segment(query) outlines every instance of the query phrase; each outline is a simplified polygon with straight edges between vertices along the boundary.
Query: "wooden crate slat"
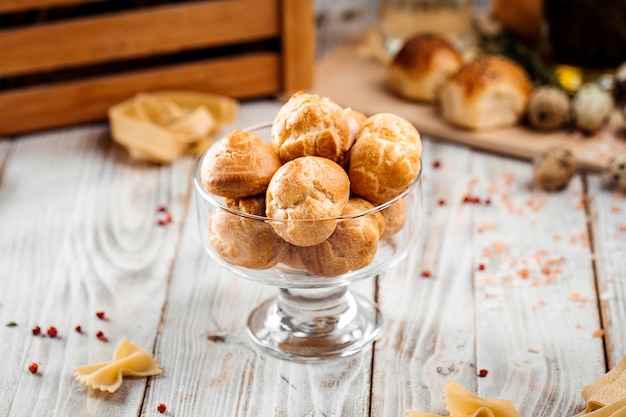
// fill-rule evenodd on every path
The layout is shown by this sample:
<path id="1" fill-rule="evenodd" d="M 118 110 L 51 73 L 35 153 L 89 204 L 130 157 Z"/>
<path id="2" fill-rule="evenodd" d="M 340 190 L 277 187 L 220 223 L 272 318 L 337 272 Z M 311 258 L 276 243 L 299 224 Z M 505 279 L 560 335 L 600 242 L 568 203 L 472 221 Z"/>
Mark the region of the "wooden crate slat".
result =
<path id="1" fill-rule="evenodd" d="M 240 99 L 272 94 L 280 90 L 280 57 L 277 53 L 265 52 L 196 62 L 187 64 L 96 78 L 92 79 L 6 92 L 0 95 L 0 135 L 7 135 L 91 121 L 104 120 L 109 107 L 141 91 L 170 90 L 174 89 L 189 90 L 218 94 Z"/>
<path id="2" fill-rule="evenodd" d="M 313 85 L 313 74 L 315 50 L 315 25 L 312 0 L 284 0 L 282 17 L 283 33 L 282 41 L 283 55 L 283 88 L 286 92 Z"/>
<path id="3" fill-rule="evenodd" d="M 144 10 L 119 13 L 0 31 L 0 48 L 3 52 L 0 76 L 16 75 L 105 62 L 135 58 L 205 47 L 220 46 L 280 36 L 278 0 L 238 0 L 234 1 L 215 1 L 179 4 Z"/>
<path id="4" fill-rule="evenodd" d="M 35 9 L 43 9 L 53 7 L 65 6 L 89 3 L 94 3 L 103 0 L 0 0 L 0 13 L 11 13 Z"/>

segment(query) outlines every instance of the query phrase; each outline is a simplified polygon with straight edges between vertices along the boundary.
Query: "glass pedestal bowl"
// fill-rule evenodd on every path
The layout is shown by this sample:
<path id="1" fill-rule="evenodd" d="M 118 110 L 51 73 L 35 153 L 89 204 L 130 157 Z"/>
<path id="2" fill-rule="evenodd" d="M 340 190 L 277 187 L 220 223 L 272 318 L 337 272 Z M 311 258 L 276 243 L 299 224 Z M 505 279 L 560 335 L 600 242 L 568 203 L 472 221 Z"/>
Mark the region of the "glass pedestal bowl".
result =
<path id="1" fill-rule="evenodd" d="M 200 169 L 205 153 L 197 159 L 194 170 L 194 182 L 199 230 L 204 247 L 210 256 L 223 267 L 247 279 L 276 287 L 278 291 L 277 295 L 253 309 L 247 321 L 247 333 L 256 346 L 278 358 L 306 362 L 346 356 L 356 353 L 374 341 L 381 331 L 382 321 L 381 312 L 374 302 L 350 291 L 349 284 L 355 281 L 373 277 L 396 264 L 405 257 L 418 238 L 422 220 L 422 202 L 421 175 L 399 196 L 383 204 L 362 212 L 327 219 L 305 220 L 280 220 L 244 213 L 227 205 L 224 198 L 210 194 L 200 182 Z M 321 226 L 329 223 L 358 222 L 372 216 L 385 219 L 385 232 L 368 256 L 367 264 L 354 270 L 345 270 L 331 276 L 322 276 L 307 270 L 297 255 L 301 249 L 277 237 L 268 244 L 267 236 L 276 228 L 291 226 L 299 222 L 315 222 Z M 281 247 L 278 262 L 269 267 L 265 263 L 260 270 L 248 264 L 244 254 L 251 251 L 268 249 L 277 242 Z M 271 123 L 265 123 L 245 129 L 268 141 L 270 137 Z M 211 222 L 216 218 L 228 221 L 223 227 L 211 227 Z M 222 244 L 225 239 L 230 246 L 226 250 Z"/>

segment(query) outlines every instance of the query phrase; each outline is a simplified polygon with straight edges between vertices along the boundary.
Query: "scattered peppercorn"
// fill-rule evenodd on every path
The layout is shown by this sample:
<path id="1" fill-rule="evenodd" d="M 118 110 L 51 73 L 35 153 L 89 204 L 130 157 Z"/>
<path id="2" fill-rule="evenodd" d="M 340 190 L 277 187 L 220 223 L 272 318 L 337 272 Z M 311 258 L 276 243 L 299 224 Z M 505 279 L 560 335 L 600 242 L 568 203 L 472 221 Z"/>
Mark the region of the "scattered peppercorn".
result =
<path id="1" fill-rule="evenodd" d="M 442 163 L 438 160 L 435 160 L 432 165 L 434 169 L 440 168 L 441 164 Z"/>
<path id="2" fill-rule="evenodd" d="M 56 328 L 54 326 L 50 326 L 46 331 L 49 337 L 53 338 L 57 336 L 58 332 Z"/>
<path id="3" fill-rule="evenodd" d="M 485 269 L 485 265 L 483 263 L 479 263 L 478 266 L 478 270 L 482 270 L 481 271 Z"/>
<path id="4" fill-rule="evenodd" d="M 445 205 L 446 202 L 445 199 L 441 198 L 438 200 L 438 204 L 441 206 Z"/>
<path id="5" fill-rule="evenodd" d="M 82 327 L 80 325 L 76 325 L 74 329 L 77 333 L 82 333 Z"/>
<path id="6" fill-rule="evenodd" d="M 99 340 L 104 341 L 106 341 L 107 340 L 105 335 L 103 331 L 99 330 L 96 332 L 96 336 Z"/>
<path id="7" fill-rule="evenodd" d="M 38 369 L 38 364 L 34 362 L 28 366 L 28 370 L 33 374 L 37 373 Z"/>
<path id="8" fill-rule="evenodd" d="M 37 325 L 33 327 L 32 330 L 31 329 L 33 335 L 35 335 L 35 336 L 40 334 L 41 330 L 40 326 Z"/>
<path id="9" fill-rule="evenodd" d="M 12 321 L 10 322 L 9 322 L 5 325 L 8 327 L 16 327 L 18 326 L 16 322 Z"/>
<path id="10" fill-rule="evenodd" d="M 173 222 L 173 218 L 172 214 L 168 212 L 168 210 L 166 206 L 160 206 L 156 209 L 158 213 L 162 213 L 162 215 L 159 215 L 156 221 L 156 224 L 160 226 L 164 226 L 168 224 Z"/>
<path id="11" fill-rule="evenodd" d="M 427 277 L 431 277 L 431 271 L 427 269 L 424 269 L 422 272 L 422 277 L 429 278 Z"/>
<path id="12" fill-rule="evenodd" d="M 157 406 L 157 411 L 160 413 L 165 413 L 167 409 L 166 405 L 163 403 L 159 403 Z"/>
<path id="13" fill-rule="evenodd" d="M 478 376 L 481 377 L 486 377 L 488 374 L 488 370 L 484 369 L 481 369 L 479 372 Z"/>
<path id="14" fill-rule="evenodd" d="M 104 319 L 105 317 L 105 312 L 103 311 L 98 311 L 97 310 L 96 315 L 99 319 Z"/>
<path id="15" fill-rule="evenodd" d="M 481 199 L 480 197 L 472 195 L 465 195 L 463 198 L 463 202 L 466 203 L 476 204 L 480 204 L 482 200 Z M 487 205 L 491 203 L 491 200 L 488 198 L 484 200 L 484 204 L 488 204 Z"/>
<path id="16" fill-rule="evenodd" d="M 224 336 L 218 335 L 208 335 L 207 338 L 210 341 L 217 343 L 222 343 L 226 341 L 226 339 Z"/>

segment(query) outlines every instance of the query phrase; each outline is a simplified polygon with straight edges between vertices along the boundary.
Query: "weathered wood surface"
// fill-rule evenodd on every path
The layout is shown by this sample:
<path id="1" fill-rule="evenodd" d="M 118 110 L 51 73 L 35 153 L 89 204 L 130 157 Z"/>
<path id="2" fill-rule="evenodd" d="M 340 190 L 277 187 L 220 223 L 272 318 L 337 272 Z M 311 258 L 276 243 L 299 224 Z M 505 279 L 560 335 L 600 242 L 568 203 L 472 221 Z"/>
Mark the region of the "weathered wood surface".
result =
<path id="1" fill-rule="evenodd" d="M 511 399 L 524 416 L 572 416 L 581 406 L 580 390 L 605 372 L 605 349 L 610 367 L 626 354 L 623 329 L 626 198 L 595 174 L 575 177 L 566 190 L 553 193 L 539 192 L 531 182 L 532 168 L 528 162 L 478 152 L 466 147 L 424 138 L 424 223 L 421 240 L 405 261 L 376 279 L 360 282 L 355 289 L 376 299 L 384 313 L 384 332 L 373 347 L 353 357 L 319 365 L 291 364 L 263 355 L 249 346 L 243 327 L 251 307 L 275 293 L 275 289 L 245 280 L 219 268 L 202 250 L 197 229 L 191 181 L 192 157 L 186 157 L 167 167 L 133 161 L 109 139 L 105 125 L 90 125 L 0 141 L 0 356 L 4 367 L 0 377 L 0 416 L 54 415 L 59 416 L 155 416 L 157 403 L 167 403 L 170 415 L 297 416 L 403 416 L 405 408 L 443 413 L 442 390 L 449 377 L 482 396 Z M 118 341 L 124 336 L 154 352 L 165 372 L 161 377 L 127 380 L 114 395 L 88 391 L 71 377 L 74 365 L 109 359 Z M 245 104 L 234 128 L 272 119 L 280 103 L 262 102 Z M 30 334 L 33 325 L 58 327 L 60 336 L 55 339 Z M 172 212 L 175 221 L 164 228 L 156 225 L 159 205 Z M 26 367 L 33 361 L 40 362 L 40 373 L 31 376 Z M 481 204 L 464 203 L 464 196 L 480 196 Z M 103 329 L 109 342 L 100 342 L 93 333 Z M 103 322 L 94 316 L 96 311 L 105 310 L 108 318 Z M 476 376 L 481 368 L 489 371 L 485 378 Z M 603 326 L 604 338 L 593 334 Z M 78 323 L 84 330 L 79 334 L 73 330 Z M 15 320 L 17 327 L 5 326 Z"/>
<path id="2" fill-rule="evenodd" d="M 626 353 L 626 337 L 623 326 L 626 309 L 626 195 L 618 193 L 597 174 L 577 175 L 566 190 L 553 193 L 539 192 L 532 184 L 530 163 L 489 154 L 424 137 L 424 208 L 422 237 L 405 261 L 378 278 L 354 284 L 354 290 L 376 299 L 384 314 L 384 331 L 374 346 L 353 357 L 316 365 L 287 363 L 261 354 L 248 344 L 244 328 L 248 313 L 257 303 L 275 294 L 275 289 L 239 278 L 217 266 L 202 250 L 197 228 L 191 178 L 193 159 L 188 156 L 167 167 L 133 161 L 109 139 L 106 125 L 92 125 L 0 140 L 0 363 L 0 416 L 157 416 L 156 404 L 167 403 L 169 416 L 340 416 L 403 417 L 406 408 L 443 414 L 442 389 L 450 377 L 478 395 L 511 399 L 525 417 L 571 416 L 582 406 L 581 389 L 617 363 Z M 126 380 L 118 392 L 106 395 L 87 390 L 73 379 L 71 366 L 109 359 L 122 336 L 154 352 L 165 372 L 161 377 Z M 318 55 L 357 30 L 358 22 L 341 20 L 355 8 L 348 0 L 330 5 L 318 36 Z M 271 120 L 281 103 L 266 101 L 246 103 L 234 128 Z M 58 327 L 60 338 L 31 335 L 33 325 Z M 160 205 L 171 211 L 175 222 L 164 227 L 156 225 Z M 26 368 L 32 361 L 41 362 L 38 375 L 31 375 Z M 93 333 L 103 329 L 109 342 L 100 342 Z M 480 197 L 481 204 L 463 203 L 466 196 Z M 103 322 L 94 316 L 96 311 L 105 310 L 108 318 Z M 482 368 L 489 372 L 485 377 L 476 376 Z M 370 17 L 356 16 L 369 25 Z M 83 333 L 72 330 L 80 323 Z"/>

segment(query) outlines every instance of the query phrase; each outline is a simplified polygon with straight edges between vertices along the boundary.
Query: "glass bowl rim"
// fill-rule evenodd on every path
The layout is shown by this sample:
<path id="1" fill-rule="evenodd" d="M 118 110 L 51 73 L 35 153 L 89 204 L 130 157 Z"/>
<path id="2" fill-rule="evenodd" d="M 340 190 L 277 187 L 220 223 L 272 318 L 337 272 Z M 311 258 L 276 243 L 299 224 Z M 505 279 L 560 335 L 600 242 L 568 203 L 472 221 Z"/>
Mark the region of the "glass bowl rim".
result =
<path id="1" fill-rule="evenodd" d="M 194 187 L 203 200 L 216 207 L 238 216 L 260 221 L 276 223 L 300 223 L 328 221 L 341 221 L 359 218 L 386 209 L 412 192 L 421 179 L 423 165 L 420 156 L 420 164 L 418 174 L 408 187 L 395 197 L 385 202 L 363 211 L 346 215 L 342 215 L 323 218 L 309 219 L 287 219 L 273 218 L 246 213 L 232 208 L 217 200 L 225 197 L 215 196 L 208 192 L 202 184 L 200 177 L 200 168 L 203 160 L 210 147 L 198 156 L 194 165 L 193 172 Z M 254 130 L 265 129 L 272 127 L 273 122 L 269 121 L 245 127 L 240 129 L 253 133 Z M 367 200 L 355 194 L 355 197 Z M 213 146 L 219 139 L 218 139 L 210 146 Z M 255 197 L 250 195 L 248 198 Z M 258 196 L 264 195 L 260 193 Z"/>

